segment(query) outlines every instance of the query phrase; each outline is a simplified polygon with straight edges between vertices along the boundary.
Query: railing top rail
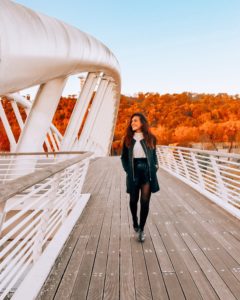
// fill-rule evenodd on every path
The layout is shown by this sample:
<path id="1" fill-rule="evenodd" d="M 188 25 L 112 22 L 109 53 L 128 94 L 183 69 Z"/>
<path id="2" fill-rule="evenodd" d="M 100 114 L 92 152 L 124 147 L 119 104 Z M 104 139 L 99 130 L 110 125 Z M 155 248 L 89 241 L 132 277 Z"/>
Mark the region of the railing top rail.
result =
<path id="1" fill-rule="evenodd" d="M 163 148 L 171 148 L 175 149 L 184 150 L 195 152 L 207 154 L 212 155 L 226 157 L 240 159 L 240 155 L 235 153 L 225 153 L 212 150 L 204 150 L 200 149 L 192 148 L 177 146 L 172 146 L 160 145 L 156 145 Z"/>
<path id="2" fill-rule="evenodd" d="M 52 151 L 54 152 L 17 152 L 0 152 L 0 157 L 3 156 L 9 156 L 30 155 L 54 155 L 75 154 L 83 154 L 87 152 L 85 151 L 61 151 L 57 152 Z"/>
<path id="3" fill-rule="evenodd" d="M 47 167 L 43 169 L 39 170 L 33 172 L 23 176 L 15 179 L 10 182 L 2 184 L 0 184 L 0 207 L 9 199 L 19 193 L 34 185 L 67 168 L 85 159 L 93 154 L 93 152 L 85 152 L 85 153 L 58 163 Z"/>

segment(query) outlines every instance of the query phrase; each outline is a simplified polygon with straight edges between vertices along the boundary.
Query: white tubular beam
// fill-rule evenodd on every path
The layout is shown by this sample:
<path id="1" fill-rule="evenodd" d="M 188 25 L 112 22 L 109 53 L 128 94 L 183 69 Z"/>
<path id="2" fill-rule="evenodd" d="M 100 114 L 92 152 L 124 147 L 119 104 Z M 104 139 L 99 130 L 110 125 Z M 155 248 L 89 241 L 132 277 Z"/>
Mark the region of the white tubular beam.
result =
<path id="1" fill-rule="evenodd" d="M 111 142 L 111 137 L 112 129 L 114 125 L 114 120 L 115 104 L 113 97 L 111 97 L 110 107 L 111 111 L 111 116 L 109 118 L 108 124 L 106 124 L 106 138 L 103 140 L 106 141 L 105 144 L 103 142 L 103 147 L 105 150 L 106 155 L 109 155 L 108 150 L 109 152 L 109 145 L 110 145 L 112 141 Z"/>
<path id="2" fill-rule="evenodd" d="M 51 122 L 55 112 L 62 93 L 64 87 L 66 82 L 66 78 L 58 78 L 53 80 L 52 80 L 47 83 L 40 86 L 31 110 L 21 134 L 16 148 L 16 152 L 38 152 L 42 151 L 43 144 L 47 134 L 50 127 Z M 23 160 L 17 158 L 14 162 L 14 164 L 9 168 L 9 172 L 14 166 L 14 172 L 20 173 L 21 167 Z M 31 171 L 31 166 L 34 171 L 35 161 L 31 159 L 32 166 L 29 165 L 29 169 L 25 172 L 28 173 Z M 26 155 L 26 160 L 28 159 Z"/>
<path id="3" fill-rule="evenodd" d="M 90 140 L 95 142 L 98 146 L 99 144 L 101 149 L 99 155 L 103 154 L 104 156 L 107 151 L 108 147 L 107 146 L 109 142 L 109 138 L 110 134 L 108 134 L 110 131 L 112 126 L 113 114 L 113 108 L 115 104 L 113 101 L 113 90 L 112 92 L 113 87 L 112 82 L 109 82 L 106 93 L 105 93 L 103 101 L 100 109 L 91 132 L 90 135 Z M 88 144 L 87 149 L 90 150 L 91 148 L 91 144 Z M 98 129 L 101 128 L 100 130 Z"/>
<path id="4" fill-rule="evenodd" d="M 92 127 L 94 123 L 100 107 L 102 102 L 104 98 L 104 95 L 106 91 L 108 83 L 108 79 L 102 79 L 98 87 L 97 91 L 95 95 L 89 112 L 82 131 L 79 139 L 78 148 L 80 150 L 86 150 L 86 146 Z"/>
<path id="5" fill-rule="evenodd" d="M 21 130 L 23 129 L 24 125 L 21 114 L 20 115 L 19 109 L 16 102 L 15 101 L 11 101 L 11 104 L 13 109 L 18 123 L 20 128 L 21 128 Z"/>
<path id="6" fill-rule="evenodd" d="M 92 117 L 93 117 L 89 127 L 88 128 L 87 138 L 85 140 L 84 149 L 89 151 L 90 148 L 94 149 L 95 152 L 96 148 L 97 147 L 92 147 L 92 143 L 94 142 L 94 144 L 98 145 L 98 143 L 97 142 L 92 140 L 92 132 L 95 127 L 95 124 L 98 123 L 99 113 L 100 115 L 102 107 L 104 104 L 104 102 L 109 91 L 109 79 L 107 79 L 107 83 L 105 88 L 101 93 L 99 97 L 98 105 L 94 108 L 92 112 L 93 112 Z M 101 125 L 102 125 L 101 123 L 99 128 L 98 126 L 98 133 L 101 137 L 102 128 Z M 105 121 L 104 119 L 104 115 L 103 118 L 104 122 Z M 96 98 L 96 102 L 97 104 L 97 100 Z"/>
<path id="7" fill-rule="evenodd" d="M 50 125 L 51 130 L 56 134 L 60 142 L 62 140 L 63 138 L 63 137 L 61 133 L 59 131 L 52 122 Z"/>
<path id="8" fill-rule="evenodd" d="M 25 108 L 29 108 L 30 109 L 32 105 L 33 104 L 18 93 L 13 93 L 12 94 L 8 94 L 4 95 L 10 100 L 12 100 L 12 99 L 16 101 L 18 103 L 23 107 Z"/>
<path id="9" fill-rule="evenodd" d="M 110 154 L 112 142 L 113 142 L 113 138 L 116 126 L 117 118 L 120 102 L 120 97 L 117 97 L 116 92 L 115 94 L 115 90 L 114 92 L 113 90 L 114 94 L 115 107 L 114 116 L 113 125 L 111 134 L 110 141 L 108 149 L 108 153 Z"/>
<path id="10" fill-rule="evenodd" d="M 97 82 L 97 75 L 94 73 L 89 73 L 79 97 L 75 105 L 68 124 L 64 136 L 61 146 L 61 151 L 64 151 L 71 150 L 72 146 L 77 138 L 78 132 L 83 121 L 83 119 L 87 109 Z"/>
<path id="11" fill-rule="evenodd" d="M 41 86 L 37 94 L 31 110 L 19 140 L 17 147 L 17 152 L 34 152 L 41 151 L 44 140 L 48 131 L 62 93 L 64 87 L 66 82 L 66 78 L 57 78 L 46 83 Z"/>
<path id="12" fill-rule="evenodd" d="M 112 98 L 110 104 L 112 109 L 111 111 L 111 115 L 109 119 L 108 123 L 106 127 L 107 127 L 105 132 L 106 134 L 106 138 L 104 138 L 103 143 L 103 148 L 105 151 L 105 155 L 110 155 L 109 151 L 110 149 L 109 145 L 110 146 L 112 142 L 112 130 L 114 126 L 114 114 L 116 109 L 115 104 L 116 104 Z M 105 144 L 104 142 L 105 140 Z"/>

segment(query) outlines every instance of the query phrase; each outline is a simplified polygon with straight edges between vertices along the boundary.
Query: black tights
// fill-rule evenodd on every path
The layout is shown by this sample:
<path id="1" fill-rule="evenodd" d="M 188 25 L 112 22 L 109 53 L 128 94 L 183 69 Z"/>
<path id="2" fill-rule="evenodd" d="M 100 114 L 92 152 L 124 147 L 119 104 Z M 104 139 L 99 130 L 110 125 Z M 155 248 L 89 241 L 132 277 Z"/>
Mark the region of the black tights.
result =
<path id="1" fill-rule="evenodd" d="M 141 191 L 140 206 L 141 204 L 140 217 L 140 229 L 143 230 L 145 225 L 149 210 L 149 205 L 151 193 L 150 184 L 148 181 L 147 183 L 143 184 L 142 183 L 140 187 Z M 137 226 L 138 221 L 137 214 L 137 207 L 139 196 L 139 187 L 136 186 L 130 194 L 130 201 L 129 203 L 132 216 L 133 224 Z"/>

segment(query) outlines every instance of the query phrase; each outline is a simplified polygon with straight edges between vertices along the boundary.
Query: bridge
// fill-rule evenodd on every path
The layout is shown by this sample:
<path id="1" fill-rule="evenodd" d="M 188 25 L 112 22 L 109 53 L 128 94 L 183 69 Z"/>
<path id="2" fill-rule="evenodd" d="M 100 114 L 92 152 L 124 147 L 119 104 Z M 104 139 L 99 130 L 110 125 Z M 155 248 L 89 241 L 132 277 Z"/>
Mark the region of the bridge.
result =
<path id="1" fill-rule="evenodd" d="M 144 243 L 139 243 L 133 230 L 126 189 L 125 174 L 121 165 L 120 156 L 111 156 L 110 152 L 120 100 L 121 82 L 120 67 L 113 53 L 97 39 L 59 20 L 54 19 L 8 0 L 0 0 L 1 45 L 0 58 L 0 116 L 10 144 L 10 152 L 1 152 L 0 160 L 0 299 L 167 299 L 240 299 L 240 159 L 240 155 L 181 147 L 157 145 L 157 155 L 160 168 L 157 173 L 161 190 L 151 196 L 149 216 L 145 228 L 146 238 Z M 84 82 L 64 134 L 51 123 L 61 94 L 69 76 L 83 73 Z M 20 136 L 16 140 L 2 102 L 10 102 L 20 129 Z M 18 92 L 35 85 L 39 85 L 34 101 L 29 101 Z M 24 109 L 28 118 L 23 120 L 20 109 Z"/>

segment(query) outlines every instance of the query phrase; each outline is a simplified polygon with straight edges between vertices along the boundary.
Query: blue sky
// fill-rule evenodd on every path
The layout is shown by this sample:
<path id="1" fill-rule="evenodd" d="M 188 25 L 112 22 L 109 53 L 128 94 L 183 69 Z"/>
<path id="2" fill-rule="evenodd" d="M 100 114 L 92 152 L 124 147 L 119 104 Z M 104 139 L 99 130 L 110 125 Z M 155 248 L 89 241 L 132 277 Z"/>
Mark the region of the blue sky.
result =
<path id="1" fill-rule="evenodd" d="M 185 91 L 201 93 L 213 93 L 226 92 L 230 94 L 240 94 L 240 0 L 234 0 L 129 0 L 113 1 L 107 0 L 93 0 L 89 1 L 73 0 L 58 1 L 52 0 L 18 0 L 17 2 L 38 11 L 65 21 L 94 36 L 108 46 L 116 56 L 120 63 L 122 79 L 122 93 L 131 94 L 139 92 L 180 93 Z M 72 78 L 65 89 L 65 94 L 77 92 L 79 86 L 77 79 Z"/>

